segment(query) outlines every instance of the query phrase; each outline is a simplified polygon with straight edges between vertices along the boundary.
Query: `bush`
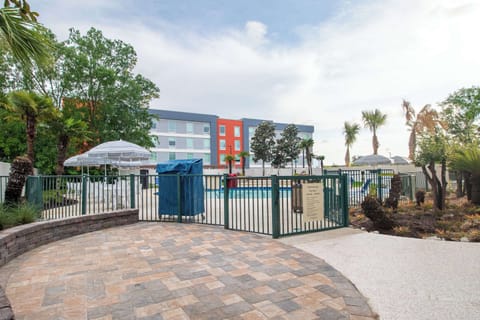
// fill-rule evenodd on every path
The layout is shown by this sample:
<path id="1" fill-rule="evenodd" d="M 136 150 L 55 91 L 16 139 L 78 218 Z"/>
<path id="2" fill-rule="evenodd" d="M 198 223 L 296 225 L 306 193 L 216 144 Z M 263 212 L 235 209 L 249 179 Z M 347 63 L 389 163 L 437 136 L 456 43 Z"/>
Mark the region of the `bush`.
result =
<path id="1" fill-rule="evenodd" d="M 14 222 L 12 218 L 12 215 L 10 214 L 9 213 L 5 207 L 0 205 L 0 230 L 10 227 L 14 225 Z"/>
<path id="2" fill-rule="evenodd" d="M 35 207 L 29 204 L 22 204 L 11 209 L 11 214 L 13 217 L 16 225 L 23 224 L 31 223 L 35 221 L 40 215 L 40 210 L 39 210 Z"/>
<path id="3" fill-rule="evenodd" d="M 0 206 L 0 230 L 15 226 L 16 225 L 25 224 L 33 222 L 40 216 L 40 210 L 29 204 L 22 204 L 10 207 L 4 206 Z"/>
<path id="4" fill-rule="evenodd" d="M 394 224 L 393 220 L 389 217 L 388 217 L 383 208 L 379 200 L 375 197 L 371 196 L 367 196 L 361 204 L 362 211 L 373 223 L 376 228 L 383 230 L 389 230 L 393 228 Z"/>

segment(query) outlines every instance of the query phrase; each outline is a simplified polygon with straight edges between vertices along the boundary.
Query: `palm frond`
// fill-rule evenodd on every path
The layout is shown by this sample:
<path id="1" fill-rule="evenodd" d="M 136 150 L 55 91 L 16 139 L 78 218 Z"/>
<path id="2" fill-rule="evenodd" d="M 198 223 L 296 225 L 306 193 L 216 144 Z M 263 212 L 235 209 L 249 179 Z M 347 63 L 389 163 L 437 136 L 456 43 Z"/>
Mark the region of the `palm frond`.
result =
<path id="1" fill-rule="evenodd" d="M 34 21 L 24 19 L 21 14 L 20 9 L 16 8 L 0 8 L 0 40 L 8 49 L 12 54 L 15 59 L 26 66 L 31 66 L 34 62 L 41 63 L 45 61 L 50 57 L 52 45 L 49 39 L 44 36 L 40 30 L 41 29 L 41 25 Z"/>

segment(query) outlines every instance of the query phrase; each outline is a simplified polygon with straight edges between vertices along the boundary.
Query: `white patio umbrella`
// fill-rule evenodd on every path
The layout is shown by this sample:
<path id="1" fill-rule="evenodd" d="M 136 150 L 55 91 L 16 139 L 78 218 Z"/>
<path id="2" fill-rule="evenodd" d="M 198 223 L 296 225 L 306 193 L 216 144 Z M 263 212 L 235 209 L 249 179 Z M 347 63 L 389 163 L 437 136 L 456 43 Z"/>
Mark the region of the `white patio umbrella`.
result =
<path id="1" fill-rule="evenodd" d="M 111 161 L 119 161 L 128 162 L 146 160 L 150 159 L 150 152 L 146 149 L 130 142 L 121 140 L 111 141 L 103 143 L 93 148 L 85 153 L 89 158 L 102 158 Z"/>
<path id="2" fill-rule="evenodd" d="M 392 164 L 392 160 L 389 158 L 385 156 L 381 155 L 368 155 L 366 156 L 362 156 L 354 161 L 353 162 L 354 165 L 364 165 L 373 166 L 383 164 Z"/>
<path id="3" fill-rule="evenodd" d="M 393 156 L 392 158 L 393 164 L 398 165 L 405 165 L 410 164 L 410 160 L 405 157 L 399 156 Z"/>
<path id="4" fill-rule="evenodd" d="M 87 171 L 88 173 L 88 168 L 92 166 L 97 166 L 109 164 L 111 163 L 111 161 L 103 158 L 99 158 L 89 157 L 84 153 L 79 155 L 73 156 L 64 161 L 64 166 L 67 167 L 81 167 L 82 173 L 83 176 L 83 167 L 85 166 L 87 167 Z"/>

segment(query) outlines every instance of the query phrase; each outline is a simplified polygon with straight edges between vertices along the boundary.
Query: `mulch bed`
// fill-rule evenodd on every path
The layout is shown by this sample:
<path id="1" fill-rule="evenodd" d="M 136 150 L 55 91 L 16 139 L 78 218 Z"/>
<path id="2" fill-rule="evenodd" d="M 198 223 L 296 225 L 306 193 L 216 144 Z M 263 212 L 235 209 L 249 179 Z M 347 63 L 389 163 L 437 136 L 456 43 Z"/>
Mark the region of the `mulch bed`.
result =
<path id="1" fill-rule="evenodd" d="M 385 209 L 388 215 L 394 222 L 394 228 L 389 230 L 382 230 L 374 227 L 373 223 L 363 213 L 360 207 L 350 209 L 350 222 L 353 227 L 366 230 L 370 232 L 377 231 L 383 234 L 419 238 L 426 238 L 433 237 L 446 240 L 457 241 L 465 241 L 480 242 L 480 207 L 475 206 L 467 202 L 465 198 L 457 199 L 450 196 L 447 200 L 447 208 L 442 212 L 433 209 L 433 203 L 431 199 L 427 199 L 424 205 L 420 208 L 416 207 L 414 203 L 399 205 L 398 212 L 394 213 L 391 209 Z"/>

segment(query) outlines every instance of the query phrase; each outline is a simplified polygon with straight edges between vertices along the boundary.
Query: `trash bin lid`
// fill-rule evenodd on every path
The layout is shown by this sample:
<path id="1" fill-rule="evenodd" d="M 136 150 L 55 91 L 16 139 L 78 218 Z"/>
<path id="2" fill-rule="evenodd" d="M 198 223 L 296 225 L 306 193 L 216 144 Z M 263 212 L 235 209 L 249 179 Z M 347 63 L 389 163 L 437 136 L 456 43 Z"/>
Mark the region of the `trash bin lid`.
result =
<path id="1" fill-rule="evenodd" d="M 203 174 L 203 159 L 189 159 L 187 160 L 171 160 L 166 162 L 158 163 L 156 167 L 157 173 L 162 174 L 178 174 L 176 173 L 185 174 Z"/>

